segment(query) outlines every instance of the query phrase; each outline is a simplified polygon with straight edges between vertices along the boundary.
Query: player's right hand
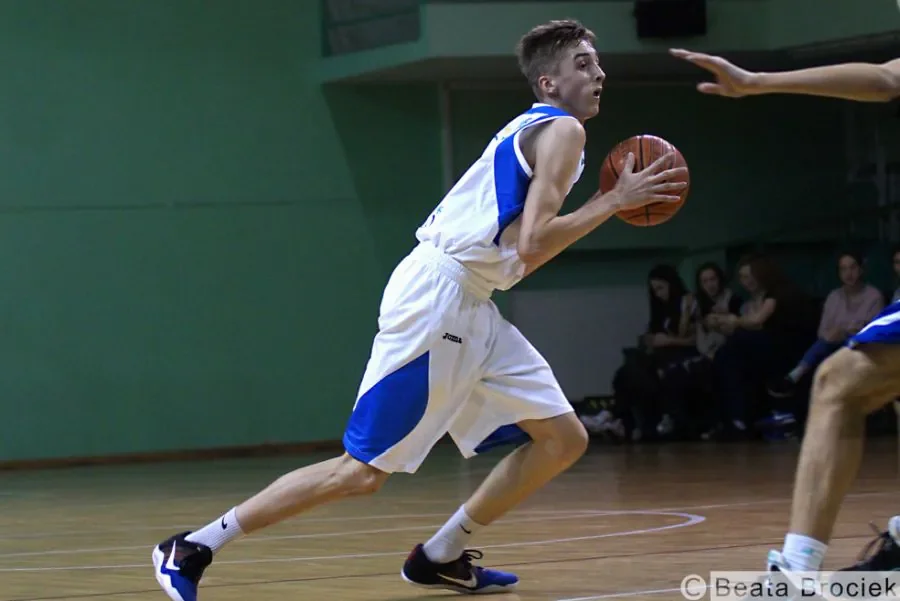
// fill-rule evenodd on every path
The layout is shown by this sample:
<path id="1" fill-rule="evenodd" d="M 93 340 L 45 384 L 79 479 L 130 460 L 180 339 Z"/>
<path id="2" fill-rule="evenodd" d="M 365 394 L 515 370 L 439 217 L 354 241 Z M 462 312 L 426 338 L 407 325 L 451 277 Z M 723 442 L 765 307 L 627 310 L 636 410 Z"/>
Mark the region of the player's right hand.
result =
<path id="1" fill-rule="evenodd" d="M 665 168 L 674 163 L 674 153 L 669 153 L 660 157 L 642 171 L 634 172 L 635 162 L 635 155 L 629 152 L 614 189 L 618 195 L 619 210 L 639 208 L 652 203 L 663 202 L 676 202 L 680 200 L 680 194 L 689 184 L 685 181 L 688 171 L 687 167 Z M 682 181 L 670 181 L 677 179 Z"/>

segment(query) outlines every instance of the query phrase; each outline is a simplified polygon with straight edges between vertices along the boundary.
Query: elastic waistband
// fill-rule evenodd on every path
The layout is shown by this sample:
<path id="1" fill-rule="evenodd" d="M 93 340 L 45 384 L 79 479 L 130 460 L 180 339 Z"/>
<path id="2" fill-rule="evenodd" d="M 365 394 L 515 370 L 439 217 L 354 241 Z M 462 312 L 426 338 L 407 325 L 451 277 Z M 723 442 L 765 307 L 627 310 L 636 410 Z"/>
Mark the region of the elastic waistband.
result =
<path id="1" fill-rule="evenodd" d="M 483 278 L 477 275 L 460 263 L 429 242 L 421 242 L 413 249 L 410 256 L 421 260 L 435 267 L 444 275 L 459 284 L 468 292 L 477 298 L 484 301 L 490 300 L 494 288 Z"/>

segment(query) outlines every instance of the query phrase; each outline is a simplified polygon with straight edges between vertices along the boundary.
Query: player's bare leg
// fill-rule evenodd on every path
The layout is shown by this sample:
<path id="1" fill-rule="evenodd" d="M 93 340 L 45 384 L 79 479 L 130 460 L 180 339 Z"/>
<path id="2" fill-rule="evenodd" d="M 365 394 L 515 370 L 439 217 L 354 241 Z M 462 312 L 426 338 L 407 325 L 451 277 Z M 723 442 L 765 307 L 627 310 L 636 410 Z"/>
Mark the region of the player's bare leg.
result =
<path id="1" fill-rule="evenodd" d="M 587 451 L 588 437 L 584 427 L 573 412 L 549 419 L 524 421 L 518 425 L 532 438 L 532 442 L 518 449 L 500 461 L 465 504 L 466 511 L 477 523 L 488 524 L 501 517 L 555 477 L 573 465 Z"/>
<path id="2" fill-rule="evenodd" d="M 196 601 L 198 583 L 204 571 L 211 563 L 214 554 L 227 544 L 245 535 L 282 521 L 320 505 L 346 497 L 376 492 L 390 475 L 349 456 L 345 455 L 295 470 L 279 478 L 263 490 L 221 517 L 195 532 L 184 532 L 171 537 L 153 549 L 153 560 L 158 582 L 169 596 L 176 601 Z"/>
<path id="3" fill-rule="evenodd" d="M 282 476 L 266 488 L 237 507 L 236 517 L 245 535 L 287 519 L 312 508 L 344 497 L 368 494 L 378 491 L 388 478 L 388 474 L 344 454 L 343 456 L 298 469 Z"/>
<path id="4" fill-rule="evenodd" d="M 573 412 L 551 418 L 519 422 L 518 426 L 532 438 L 530 442 L 512 452 L 499 462 L 469 499 L 433 537 L 423 545 L 417 546 L 404 565 L 402 576 L 410 583 L 429 588 L 449 588 L 462 592 L 499 592 L 513 590 L 518 581 L 516 575 L 472 566 L 471 559 L 480 557 L 479 553 L 466 550 L 467 543 L 478 531 L 501 517 L 578 460 L 587 449 L 588 437 L 583 426 Z"/>

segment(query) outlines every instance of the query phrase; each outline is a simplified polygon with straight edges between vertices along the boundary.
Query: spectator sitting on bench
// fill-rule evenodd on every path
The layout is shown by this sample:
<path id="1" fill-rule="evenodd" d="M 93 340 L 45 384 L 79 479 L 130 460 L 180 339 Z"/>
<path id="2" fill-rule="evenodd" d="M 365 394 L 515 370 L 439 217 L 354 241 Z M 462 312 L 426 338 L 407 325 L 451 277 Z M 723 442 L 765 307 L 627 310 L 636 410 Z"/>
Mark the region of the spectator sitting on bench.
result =
<path id="1" fill-rule="evenodd" d="M 807 374 L 811 375 L 819 364 L 844 344 L 849 337 L 855 334 L 884 308 L 884 298 L 882 293 L 863 279 L 864 272 L 861 257 L 851 252 L 843 252 L 838 259 L 838 271 L 842 286 L 831 291 L 825 302 L 818 330 L 818 338 L 809 348 L 798 364 L 784 377 L 771 384 L 768 388 L 769 394 L 776 398 L 786 398 L 794 395 L 798 384 Z"/>
<path id="2" fill-rule="evenodd" d="M 743 437 L 748 431 L 747 420 L 761 408 L 751 403 L 756 399 L 755 390 L 762 392 L 767 381 L 777 374 L 784 374 L 815 338 L 818 314 L 812 307 L 811 300 L 788 278 L 771 258 L 763 254 L 754 254 L 742 259 L 738 266 L 738 277 L 749 298 L 742 307 L 741 314 L 713 315 L 715 324 L 730 336 L 714 355 L 713 368 L 719 388 L 718 425 L 703 435 L 704 439 L 716 438 L 720 435 Z"/>
<path id="3" fill-rule="evenodd" d="M 709 262 L 700 266 L 695 276 L 695 293 L 696 297 L 695 312 L 695 318 L 697 322 L 697 343 L 698 351 L 704 356 L 712 360 L 717 350 L 727 340 L 727 334 L 725 330 L 720 324 L 722 316 L 730 314 L 739 315 L 743 303 L 742 299 L 726 287 L 726 278 L 723 269 L 714 262 Z"/>
<path id="4" fill-rule="evenodd" d="M 689 355 L 682 361 L 671 366 L 663 372 L 663 417 L 656 429 L 660 435 L 691 439 L 696 437 L 710 425 L 705 423 L 711 411 L 705 402 L 713 393 L 712 361 L 716 352 L 727 340 L 727 334 L 715 322 L 717 318 L 729 314 L 740 315 L 742 300 L 727 287 L 727 280 L 723 269 L 713 261 L 700 265 L 695 274 L 695 300 L 691 312 L 691 325 L 695 332 L 696 353 Z"/>

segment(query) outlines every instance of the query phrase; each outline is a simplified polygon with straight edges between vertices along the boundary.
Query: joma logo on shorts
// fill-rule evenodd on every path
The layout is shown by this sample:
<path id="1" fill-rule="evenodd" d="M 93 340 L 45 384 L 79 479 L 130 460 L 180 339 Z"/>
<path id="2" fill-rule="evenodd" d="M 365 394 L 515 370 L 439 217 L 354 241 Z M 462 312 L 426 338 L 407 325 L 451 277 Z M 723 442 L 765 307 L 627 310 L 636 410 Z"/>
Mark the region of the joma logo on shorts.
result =
<path id="1" fill-rule="evenodd" d="M 459 337 L 449 333 L 445 333 L 442 338 L 445 340 L 448 340 L 455 343 L 460 344 L 462 343 L 462 338 Z"/>

